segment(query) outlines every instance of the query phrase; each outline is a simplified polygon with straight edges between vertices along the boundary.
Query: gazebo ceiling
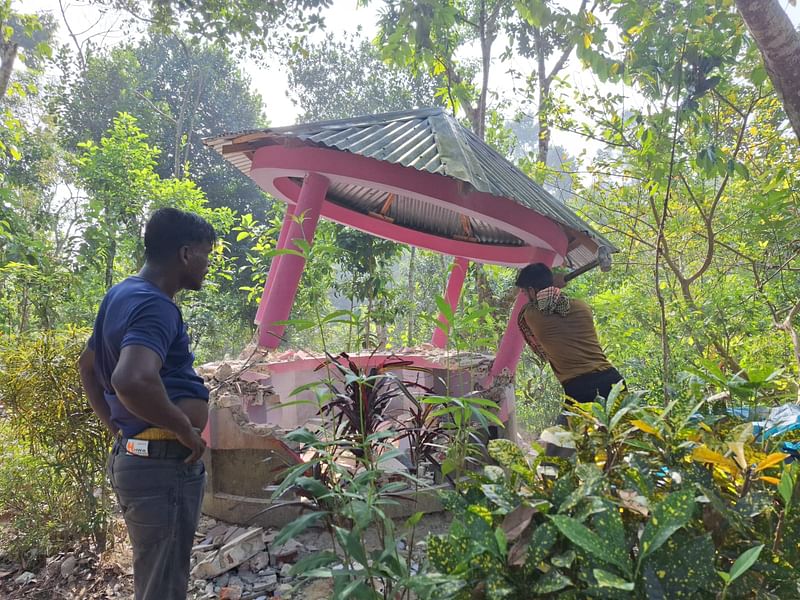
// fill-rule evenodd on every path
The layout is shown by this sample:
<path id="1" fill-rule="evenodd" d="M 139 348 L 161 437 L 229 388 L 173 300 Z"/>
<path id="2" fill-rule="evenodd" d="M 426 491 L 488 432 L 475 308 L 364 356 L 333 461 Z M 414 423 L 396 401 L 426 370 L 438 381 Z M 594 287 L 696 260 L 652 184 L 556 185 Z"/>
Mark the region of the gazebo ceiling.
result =
<path id="1" fill-rule="evenodd" d="M 266 180 L 261 172 L 265 160 L 253 160 L 260 148 L 280 146 L 290 150 L 306 147 L 326 148 L 358 156 L 362 167 L 357 178 L 332 177 L 326 200 L 333 206 L 324 216 L 383 236 L 381 227 L 364 226 L 364 214 L 397 227 L 469 244 L 517 249 L 515 257 L 524 256 L 519 251 L 539 243 L 516 228 L 544 216 L 562 230 L 565 237 L 565 248 L 557 252 L 573 269 L 584 265 L 596 258 L 598 246 L 607 246 L 613 253 L 617 249 L 564 205 L 441 109 L 435 108 L 234 133 L 206 139 L 206 143 L 266 190 L 293 202 L 292 194 L 301 184 L 302 170 L 289 168 L 279 160 L 276 168 L 268 161 L 269 175 Z M 407 168 L 425 175 L 427 182 L 434 175 L 459 182 L 459 195 L 474 197 L 467 211 L 457 204 L 437 202 L 436 193 L 406 191 L 399 185 L 389 186 L 375 178 L 365 158 Z M 491 218 L 509 200 L 527 210 L 520 213 L 517 207 L 514 219 Z M 317 171 L 317 164 L 309 162 L 305 166 L 308 171 Z M 515 258 L 501 263 L 517 264 L 526 262 Z M 348 214 L 362 224 L 351 223 Z"/>
<path id="2" fill-rule="evenodd" d="M 412 196 L 396 195 L 387 204 L 387 193 L 381 190 L 356 184 L 334 182 L 328 190 L 328 200 L 332 202 L 362 213 L 380 215 L 397 225 L 423 232 L 454 239 L 471 240 L 481 244 L 512 246 L 521 246 L 526 243 L 518 237 L 480 219 L 464 216 L 456 211 L 440 206 L 432 206 Z"/>

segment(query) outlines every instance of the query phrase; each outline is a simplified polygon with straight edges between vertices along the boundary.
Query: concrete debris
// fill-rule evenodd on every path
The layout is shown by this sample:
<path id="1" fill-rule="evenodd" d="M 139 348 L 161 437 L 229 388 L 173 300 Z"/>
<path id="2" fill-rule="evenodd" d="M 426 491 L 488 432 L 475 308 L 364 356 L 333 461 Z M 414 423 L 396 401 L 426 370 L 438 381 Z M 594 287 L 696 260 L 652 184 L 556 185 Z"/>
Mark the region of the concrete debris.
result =
<path id="1" fill-rule="evenodd" d="M 258 553 L 253 557 L 250 560 L 248 564 L 249 567 L 252 571 L 257 573 L 269 567 L 270 563 L 270 557 L 269 552 L 263 551 Z"/>
<path id="2" fill-rule="evenodd" d="M 270 555 L 273 566 L 279 566 L 285 563 L 291 563 L 296 562 L 299 553 L 302 548 L 302 545 L 294 540 L 290 539 L 283 545 L 271 550 Z"/>
<path id="3" fill-rule="evenodd" d="M 214 373 L 214 377 L 216 380 L 221 382 L 227 380 L 233 373 L 233 369 L 231 365 L 226 362 L 221 363 Z"/>
<path id="4" fill-rule="evenodd" d="M 196 564 L 192 572 L 195 577 L 205 579 L 217 576 L 238 566 L 246 561 L 263 549 L 262 528 L 253 528 L 225 542 L 224 546 L 217 551 L 206 557 L 200 562 Z"/>
<path id="5" fill-rule="evenodd" d="M 34 573 L 26 571 L 14 579 L 14 583 L 21 586 L 27 585 L 27 584 L 36 579 L 36 577 Z"/>
<path id="6" fill-rule="evenodd" d="M 63 578 L 67 578 L 72 575 L 77 565 L 77 561 L 75 557 L 70 555 L 61 563 L 60 568 L 60 573 Z"/>
<path id="7" fill-rule="evenodd" d="M 233 585 L 235 586 L 230 586 L 222 588 L 221 587 L 219 599 L 221 600 L 241 600 L 242 596 L 242 588 L 239 586 Z"/>
<path id="8" fill-rule="evenodd" d="M 200 542 L 193 548 L 192 563 L 192 581 L 189 588 L 195 592 L 188 597 L 194 600 L 271 600 L 295 598 L 306 598 L 305 592 L 293 591 L 299 581 L 290 573 L 293 565 L 300 557 L 314 551 L 309 545 L 291 539 L 281 546 L 272 546 L 278 533 L 275 529 L 246 528 L 225 524 L 203 516 L 196 537 Z M 247 554 L 254 545 L 258 549 L 238 564 L 220 572 L 223 553 L 230 551 L 247 550 Z M 316 600 L 328 599 L 332 596 L 328 595 L 311 595 Z"/>

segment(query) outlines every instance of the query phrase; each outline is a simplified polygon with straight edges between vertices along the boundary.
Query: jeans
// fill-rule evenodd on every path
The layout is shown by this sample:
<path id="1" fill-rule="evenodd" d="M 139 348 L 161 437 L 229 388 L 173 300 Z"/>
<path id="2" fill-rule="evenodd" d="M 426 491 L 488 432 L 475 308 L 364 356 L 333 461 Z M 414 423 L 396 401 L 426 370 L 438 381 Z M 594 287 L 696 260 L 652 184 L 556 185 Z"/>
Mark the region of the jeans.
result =
<path id="1" fill-rule="evenodd" d="M 613 367 L 603 371 L 590 373 L 571 379 L 563 384 L 565 394 L 579 403 L 593 402 L 598 395 L 606 398 L 615 384 L 623 380 L 623 376 Z"/>
<path id="2" fill-rule="evenodd" d="M 624 379 L 614 367 L 603 371 L 585 374 L 563 383 L 564 392 L 570 399 L 568 403 L 576 402 L 581 403 L 593 402 L 599 396 L 606 398 L 615 384 Z M 545 455 L 549 456 L 566 458 L 573 454 L 573 450 L 559 447 L 551 444 L 547 444 Z M 568 418 L 563 410 L 556 419 L 556 424 L 563 427 L 568 427 Z"/>
<path id="3" fill-rule="evenodd" d="M 133 550 L 135 600 L 185 600 L 187 595 L 191 550 L 200 515 L 205 479 L 205 469 L 202 462 L 187 464 L 181 460 L 149 458 L 129 455 L 119 443 L 115 443 L 109 462 L 109 477 L 123 513 Z"/>

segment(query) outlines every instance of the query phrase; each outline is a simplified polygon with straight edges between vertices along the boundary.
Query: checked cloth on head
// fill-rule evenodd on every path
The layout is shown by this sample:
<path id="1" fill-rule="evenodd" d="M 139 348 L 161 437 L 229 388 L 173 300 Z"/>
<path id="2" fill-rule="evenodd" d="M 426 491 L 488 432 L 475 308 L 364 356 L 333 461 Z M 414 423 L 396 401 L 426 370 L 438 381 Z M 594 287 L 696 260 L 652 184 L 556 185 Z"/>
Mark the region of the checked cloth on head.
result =
<path id="1" fill-rule="evenodd" d="M 561 289 L 556 287 L 549 287 L 538 292 L 536 296 L 536 300 L 530 302 L 523 307 L 518 316 L 518 325 L 526 342 L 536 355 L 542 359 L 549 362 L 549 360 L 543 348 L 536 339 L 533 333 L 525 320 L 524 314 L 530 306 L 546 315 L 555 314 L 562 316 L 568 315 L 570 305 L 570 301 L 567 295 L 563 293 Z"/>

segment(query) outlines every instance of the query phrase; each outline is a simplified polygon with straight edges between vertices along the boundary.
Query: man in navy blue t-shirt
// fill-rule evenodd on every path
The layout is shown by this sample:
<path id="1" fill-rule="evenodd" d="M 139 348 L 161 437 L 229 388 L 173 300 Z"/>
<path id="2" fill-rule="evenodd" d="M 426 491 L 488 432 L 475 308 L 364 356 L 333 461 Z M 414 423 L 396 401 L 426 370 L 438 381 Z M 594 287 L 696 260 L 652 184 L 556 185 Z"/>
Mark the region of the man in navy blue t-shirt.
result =
<path id="1" fill-rule="evenodd" d="M 175 600 L 186 599 L 191 548 L 200 513 L 206 471 L 201 460 L 206 445 L 199 434 L 206 425 L 208 414 L 208 391 L 194 370 L 187 331 L 174 297 L 181 289 L 200 290 L 208 268 L 209 255 L 217 237 L 211 225 L 197 215 L 166 207 L 155 212 L 147 223 L 144 236 L 146 263 L 139 273 L 110 288 L 101 304 L 92 333 L 79 364 L 83 384 L 93 410 L 116 437 L 109 465 L 109 475 L 120 504 L 133 548 L 135 600 Z"/>

